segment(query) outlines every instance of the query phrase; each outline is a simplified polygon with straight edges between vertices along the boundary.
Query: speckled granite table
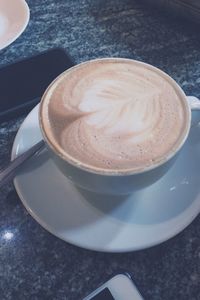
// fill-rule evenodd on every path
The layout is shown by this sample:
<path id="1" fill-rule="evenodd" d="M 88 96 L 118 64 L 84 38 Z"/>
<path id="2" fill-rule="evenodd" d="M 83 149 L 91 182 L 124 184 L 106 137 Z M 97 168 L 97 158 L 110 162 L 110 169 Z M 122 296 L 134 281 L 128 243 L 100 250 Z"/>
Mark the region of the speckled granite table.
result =
<path id="1" fill-rule="evenodd" d="M 200 300 L 200 221 L 199 217 L 186 229 L 176 237 L 160 245 L 147 250 L 124 254 L 110 254 L 98 253 L 77 248 L 62 241 L 47 232 L 30 217 L 22 205 L 14 189 L 13 184 L 8 184 L 0 192 L 0 299 L 80 299 L 121 268 L 133 273 L 136 281 L 146 299 L 181 299 Z M 19 39 L 10 46 L 0 52 L 0 66 L 54 47 L 60 46 L 67 50 L 76 63 L 92 58 L 108 56 L 119 56 L 133 58 L 154 64 L 167 72 L 176 79 L 187 93 L 200 97 L 200 29 L 181 20 L 176 19 L 147 7 L 139 1 L 129 0 L 79 0 L 75 1 L 71 0 L 27 0 L 31 10 L 31 19 L 27 29 Z M 0 163 L 1 167 L 8 161 L 14 137 L 24 117 L 0 125 Z M 10 232 L 14 235 L 10 240 L 5 238 L 5 232 Z"/>

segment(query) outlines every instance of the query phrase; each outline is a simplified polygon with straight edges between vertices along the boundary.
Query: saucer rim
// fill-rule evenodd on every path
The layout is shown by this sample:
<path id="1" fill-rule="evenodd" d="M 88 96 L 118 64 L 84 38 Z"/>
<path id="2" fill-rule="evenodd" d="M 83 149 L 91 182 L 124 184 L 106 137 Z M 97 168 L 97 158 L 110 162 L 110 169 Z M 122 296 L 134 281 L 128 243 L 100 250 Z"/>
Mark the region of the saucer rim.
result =
<path id="1" fill-rule="evenodd" d="M 47 232 L 67 243 L 73 246 L 74 246 L 91 251 L 106 253 L 125 253 L 138 251 L 148 249 L 153 247 L 158 246 L 182 233 L 195 219 L 199 214 L 200 210 L 189 219 L 187 223 L 186 223 L 182 226 L 178 227 L 178 225 L 176 229 L 172 234 L 169 233 L 166 238 L 166 236 L 155 241 L 144 244 L 146 245 L 140 246 L 141 245 L 123 248 L 117 247 L 117 249 L 101 247 L 95 247 L 95 245 L 92 247 L 85 244 L 72 241 L 69 238 L 68 240 L 61 235 L 55 231 L 49 226 L 38 217 L 30 208 L 26 203 L 18 185 L 16 180 L 14 180 L 14 184 L 18 195 L 22 203 L 27 211 L 31 216 L 43 229 L 47 230 Z M 146 225 L 148 227 L 152 225 Z"/>

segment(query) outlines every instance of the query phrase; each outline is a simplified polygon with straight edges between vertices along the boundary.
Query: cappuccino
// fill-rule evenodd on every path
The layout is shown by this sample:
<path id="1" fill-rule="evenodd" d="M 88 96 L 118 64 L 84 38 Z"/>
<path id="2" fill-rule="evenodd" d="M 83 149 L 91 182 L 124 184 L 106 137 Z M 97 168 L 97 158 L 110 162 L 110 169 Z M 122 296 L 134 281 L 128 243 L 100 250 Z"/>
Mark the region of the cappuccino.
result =
<path id="1" fill-rule="evenodd" d="M 81 64 L 61 74 L 53 83 L 44 95 L 41 109 L 42 125 L 46 137 L 63 158 L 73 163 L 93 170 L 138 171 L 145 169 L 156 163 L 162 162 L 170 153 L 176 150 L 185 135 L 185 124 L 188 118 L 188 109 L 179 91 L 170 81 L 167 75 L 153 67 L 133 60 L 123 59 L 102 59 Z"/>

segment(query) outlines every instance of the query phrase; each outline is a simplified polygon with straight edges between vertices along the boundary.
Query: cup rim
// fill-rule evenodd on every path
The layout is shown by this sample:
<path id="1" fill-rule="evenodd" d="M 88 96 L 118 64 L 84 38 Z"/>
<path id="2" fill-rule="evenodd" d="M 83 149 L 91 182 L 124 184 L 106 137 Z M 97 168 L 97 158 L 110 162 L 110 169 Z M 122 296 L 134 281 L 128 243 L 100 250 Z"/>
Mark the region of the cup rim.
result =
<path id="1" fill-rule="evenodd" d="M 46 143 L 56 156 L 60 157 L 65 162 L 77 168 L 90 173 L 102 175 L 107 176 L 125 176 L 141 174 L 154 169 L 164 164 L 176 155 L 177 152 L 181 149 L 185 142 L 188 136 L 191 124 L 191 109 L 187 100 L 185 93 L 175 80 L 165 72 L 158 68 L 150 64 L 137 60 L 127 58 L 119 57 L 104 57 L 85 61 L 74 66 L 66 70 L 59 75 L 52 81 L 43 94 L 40 102 L 39 109 L 39 123 L 43 138 Z M 46 132 L 45 127 L 43 120 L 43 108 L 46 97 L 48 93 L 55 83 L 60 79 L 66 74 L 79 67 L 86 64 L 101 61 L 107 61 L 123 60 L 133 62 L 138 65 L 142 65 L 151 70 L 155 72 L 166 79 L 174 88 L 183 101 L 185 103 L 187 119 L 187 122 L 183 131 L 180 138 L 180 142 L 171 149 L 166 157 L 162 157 L 161 159 L 150 165 L 143 167 L 134 168 L 126 169 L 106 169 L 97 167 L 81 162 L 70 155 L 66 152 L 56 143 L 51 140 Z"/>

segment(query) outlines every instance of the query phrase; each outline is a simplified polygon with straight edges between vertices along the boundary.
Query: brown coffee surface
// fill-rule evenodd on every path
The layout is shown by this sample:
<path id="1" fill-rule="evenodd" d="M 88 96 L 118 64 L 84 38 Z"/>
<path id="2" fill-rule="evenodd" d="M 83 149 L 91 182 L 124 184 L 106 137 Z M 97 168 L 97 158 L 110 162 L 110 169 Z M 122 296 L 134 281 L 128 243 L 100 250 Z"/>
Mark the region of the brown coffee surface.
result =
<path id="1" fill-rule="evenodd" d="M 161 160 L 177 147 L 181 140 L 185 129 L 185 121 L 188 117 L 185 103 L 176 89 L 167 79 L 154 69 L 142 64 L 126 59 L 106 60 L 94 61 L 80 65 L 66 72 L 55 81 L 48 91 L 43 102 L 42 114 L 45 133 L 54 145 L 61 151 L 63 155 L 84 165 L 107 170 L 136 170 L 145 168 Z"/>

